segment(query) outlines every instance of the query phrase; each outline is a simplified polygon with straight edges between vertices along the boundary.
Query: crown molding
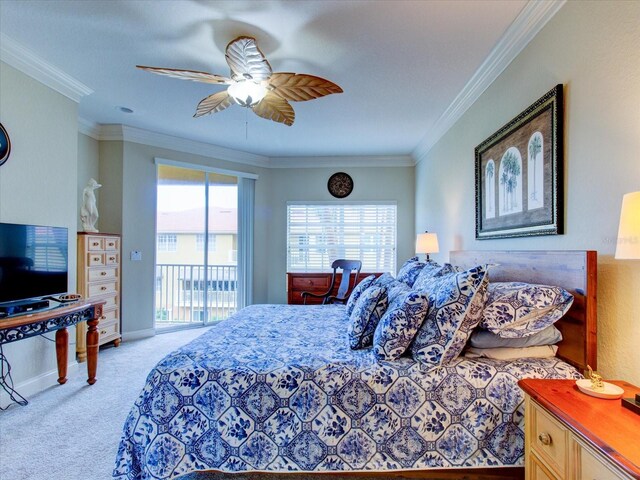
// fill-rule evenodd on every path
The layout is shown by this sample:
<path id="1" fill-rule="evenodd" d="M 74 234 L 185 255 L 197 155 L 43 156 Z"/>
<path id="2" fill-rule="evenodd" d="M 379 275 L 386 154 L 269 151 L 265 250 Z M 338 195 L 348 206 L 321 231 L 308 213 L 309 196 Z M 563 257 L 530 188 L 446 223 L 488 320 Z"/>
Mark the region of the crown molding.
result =
<path id="1" fill-rule="evenodd" d="M 507 30 L 486 59 L 434 125 L 421 140 L 412 153 L 417 164 L 424 159 L 429 151 L 475 102 L 481 95 L 498 77 L 549 21 L 562 7 L 567 0 L 530 0 Z"/>
<path id="2" fill-rule="evenodd" d="M 79 104 L 82 97 L 93 93 L 92 89 L 80 82 L 57 67 L 49 63 L 30 50 L 20 44 L 3 33 L 0 33 L 0 59 L 4 62 Z"/>
<path id="3" fill-rule="evenodd" d="M 79 133 L 86 135 L 96 140 L 100 140 L 100 131 L 101 133 L 100 125 L 96 123 L 81 117 L 78 120 L 78 129 Z"/>
<path id="4" fill-rule="evenodd" d="M 214 145 L 155 132 L 120 124 L 99 125 L 99 132 L 96 140 L 105 141 L 126 141 L 171 150 L 214 158 L 222 160 L 265 168 L 269 168 L 269 157 L 248 153 Z M 93 138 L 97 137 L 88 133 Z"/>
<path id="5" fill-rule="evenodd" d="M 272 168 L 315 168 L 330 167 L 334 168 L 349 167 L 401 167 L 414 166 L 416 161 L 409 155 L 387 156 L 373 156 L 341 156 L 319 157 L 270 157 L 268 165 Z"/>

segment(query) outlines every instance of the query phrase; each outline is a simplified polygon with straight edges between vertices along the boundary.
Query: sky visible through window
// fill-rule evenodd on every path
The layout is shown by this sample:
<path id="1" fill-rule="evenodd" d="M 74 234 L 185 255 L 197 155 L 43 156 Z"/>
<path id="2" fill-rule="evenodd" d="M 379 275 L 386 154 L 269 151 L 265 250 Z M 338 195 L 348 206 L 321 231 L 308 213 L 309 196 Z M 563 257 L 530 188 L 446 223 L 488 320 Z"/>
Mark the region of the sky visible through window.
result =
<path id="1" fill-rule="evenodd" d="M 204 203 L 204 186 L 180 185 L 158 185 L 158 211 L 169 212 L 187 210 L 199 207 Z M 237 185 L 214 185 L 209 192 L 209 197 L 210 205 L 215 207 L 230 208 L 237 208 Z"/>

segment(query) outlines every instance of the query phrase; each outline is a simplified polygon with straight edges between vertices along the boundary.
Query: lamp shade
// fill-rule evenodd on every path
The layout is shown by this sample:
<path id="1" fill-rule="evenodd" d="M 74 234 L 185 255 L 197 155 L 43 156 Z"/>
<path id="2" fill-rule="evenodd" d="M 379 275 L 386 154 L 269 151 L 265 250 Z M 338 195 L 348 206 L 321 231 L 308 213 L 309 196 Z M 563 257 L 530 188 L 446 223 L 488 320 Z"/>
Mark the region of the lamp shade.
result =
<path id="1" fill-rule="evenodd" d="M 429 233 L 425 232 L 417 235 L 416 242 L 416 246 L 415 253 L 424 253 L 426 254 L 439 252 L 439 246 L 438 241 L 437 234 L 433 233 Z"/>
<path id="2" fill-rule="evenodd" d="M 640 259 L 640 191 L 629 193 L 624 195 L 622 204 L 615 257 L 617 259 Z"/>

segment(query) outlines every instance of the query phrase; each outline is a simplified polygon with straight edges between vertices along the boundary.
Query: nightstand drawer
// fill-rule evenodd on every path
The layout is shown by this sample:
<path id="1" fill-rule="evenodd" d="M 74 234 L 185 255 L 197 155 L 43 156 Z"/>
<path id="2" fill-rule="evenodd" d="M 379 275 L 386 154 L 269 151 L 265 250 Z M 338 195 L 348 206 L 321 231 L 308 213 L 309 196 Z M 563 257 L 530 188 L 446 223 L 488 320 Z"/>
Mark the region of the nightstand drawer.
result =
<path id="1" fill-rule="evenodd" d="M 585 446 L 580 442 L 576 442 L 579 453 L 580 462 L 579 463 L 580 467 L 577 479 L 580 480 L 621 480 L 629 477 L 625 477 L 619 476 L 605 465 L 606 460 L 603 459 L 589 448 Z"/>
<path id="2" fill-rule="evenodd" d="M 108 268 L 102 268 L 89 270 L 88 275 L 88 281 L 92 282 L 97 281 L 112 279 L 116 279 L 116 267 L 112 267 Z"/>
<path id="3" fill-rule="evenodd" d="M 532 447 L 539 455 L 559 476 L 564 477 L 565 472 L 567 445 L 567 430 L 563 427 L 538 405 L 532 401 Z"/>
<path id="4" fill-rule="evenodd" d="M 530 480 L 558 480 L 558 478 L 547 469 L 538 459 L 535 455 L 532 455 L 529 464 L 527 468 L 531 473 Z"/>

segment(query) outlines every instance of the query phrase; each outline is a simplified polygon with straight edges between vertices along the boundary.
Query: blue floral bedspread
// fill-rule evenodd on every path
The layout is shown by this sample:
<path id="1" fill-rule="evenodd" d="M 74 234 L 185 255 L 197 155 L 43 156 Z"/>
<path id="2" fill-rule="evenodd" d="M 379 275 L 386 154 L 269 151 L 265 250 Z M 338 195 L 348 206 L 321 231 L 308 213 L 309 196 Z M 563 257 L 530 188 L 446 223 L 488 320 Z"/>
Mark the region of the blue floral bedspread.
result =
<path id="1" fill-rule="evenodd" d="M 348 471 L 520 465 L 524 462 L 523 395 L 516 384 L 519 378 L 580 378 L 574 368 L 557 359 L 525 359 L 507 362 L 484 359 L 457 359 L 451 366 L 429 369 L 408 357 L 393 362 L 377 361 L 370 349 L 353 351 L 348 347 L 347 318 L 344 306 L 257 305 L 248 307 L 162 360 L 150 373 L 143 390 L 125 422 L 113 477 L 119 479 L 170 479 L 196 470 L 243 471 Z"/>

